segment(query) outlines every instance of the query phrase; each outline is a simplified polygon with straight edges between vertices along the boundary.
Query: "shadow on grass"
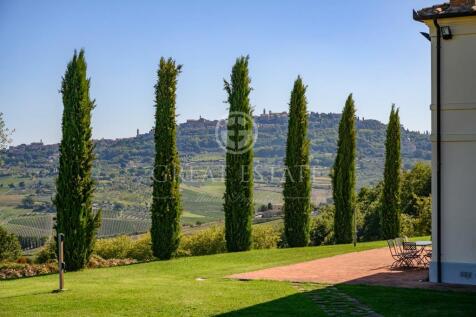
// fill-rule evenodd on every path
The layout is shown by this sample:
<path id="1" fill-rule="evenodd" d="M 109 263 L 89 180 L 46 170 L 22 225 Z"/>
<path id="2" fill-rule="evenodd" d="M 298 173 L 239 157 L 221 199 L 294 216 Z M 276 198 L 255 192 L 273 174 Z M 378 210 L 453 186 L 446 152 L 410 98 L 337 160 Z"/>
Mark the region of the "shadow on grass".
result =
<path id="1" fill-rule="evenodd" d="M 475 316 L 476 306 L 476 293 L 472 292 L 456 291 L 453 289 L 433 289 L 392 287 L 345 284 L 340 284 L 335 287 L 358 300 L 362 304 L 367 305 L 384 316 L 449 316 L 453 317 L 462 316 Z"/>
<path id="2" fill-rule="evenodd" d="M 387 272 L 381 272 L 358 278 L 341 283 L 343 285 L 362 285 L 377 286 L 392 287 L 416 289 L 424 289 L 446 291 L 476 292 L 476 285 L 466 285 L 448 284 L 442 283 L 440 284 L 429 282 L 428 268 L 408 268 L 410 269 L 394 270 L 390 270 Z"/>
<path id="3" fill-rule="evenodd" d="M 229 312 L 217 315 L 216 316 L 230 317 L 235 316 L 274 316 L 297 316 L 301 317 L 308 316 L 326 316 L 312 300 L 306 293 L 298 293 L 277 299 L 252 306 Z"/>
<path id="4" fill-rule="evenodd" d="M 46 291 L 30 293 L 21 294 L 9 296 L 2 296 L 1 295 L 0 300 L 8 299 L 19 298 L 29 296 L 46 295 L 53 294 L 53 291 L 49 290 L 51 291 Z"/>
<path id="5" fill-rule="evenodd" d="M 401 287 L 416 288 L 425 287 L 424 285 L 428 284 L 428 269 L 417 268 L 413 269 L 403 269 L 389 270 L 386 272 L 380 272 L 357 278 L 349 280 L 341 284 L 353 284 L 376 285 L 386 286 L 393 287 Z"/>

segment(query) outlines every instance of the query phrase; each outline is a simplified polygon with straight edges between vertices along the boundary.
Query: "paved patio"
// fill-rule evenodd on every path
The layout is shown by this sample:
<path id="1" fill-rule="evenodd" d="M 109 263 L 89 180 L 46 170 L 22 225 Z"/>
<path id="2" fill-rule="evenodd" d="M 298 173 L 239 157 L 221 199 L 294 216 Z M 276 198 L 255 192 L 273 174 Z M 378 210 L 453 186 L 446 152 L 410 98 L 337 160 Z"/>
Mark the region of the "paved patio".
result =
<path id="1" fill-rule="evenodd" d="M 427 281 L 428 275 L 428 269 L 395 270 L 391 270 L 390 267 L 393 261 L 388 248 L 381 248 L 364 251 L 345 254 L 291 265 L 277 267 L 251 272 L 232 275 L 230 278 L 245 280 L 255 279 L 287 281 L 296 282 L 311 282 L 329 284 L 337 284 L 344 283 L 377 285 L 403 287 L 418 288 L 468 289 L 463 286 L 436 285 Z"/>

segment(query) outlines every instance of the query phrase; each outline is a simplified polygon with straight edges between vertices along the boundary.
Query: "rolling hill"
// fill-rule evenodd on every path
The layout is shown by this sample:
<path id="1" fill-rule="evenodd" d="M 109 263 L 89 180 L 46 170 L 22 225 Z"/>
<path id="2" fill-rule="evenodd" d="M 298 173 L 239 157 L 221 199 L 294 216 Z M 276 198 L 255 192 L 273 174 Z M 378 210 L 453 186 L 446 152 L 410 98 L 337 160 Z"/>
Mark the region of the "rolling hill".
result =
<path id="1" fill-rule="evenodd" d="M 99 235 L 131 234 L 146 231 L 150 224 L 148 211 L 151 194 L 151 179 L 154 154 L 153 134 L 148 132 L 134 137 L 111 140 L 103 139 L 95 141 L 96 160 L 93 173 L 97 186 L 93 208 L 104 210 L 104 221 Z M 0 169 L 0 222 L 9 230 L 21 236 L 43 237 L 51 232 L 53 209 L 51 198 L 54 194 L 54 180 L 57 174 L 58 154 L 58 144 L 45 145 L 41 142 L 11 147 L 6 151 L 3 165 Z M 201 118 L 197 120 L 189 120 L 179 125 L 177 139 L 182 165 L 182 184 L 181 189 L 184 207 L 183 224 L 189 226 L 195 226 L 223 219 L 222 205 L 224 161 L 225 153 L 216 140 L 216 128 L 218 121 Z M 281 186 L 287 127 L 287 113 L 268 113 L 254 117 L 258 136 L 254 146 L 255 154 L 255 198 L 257 207 L 271 203 L 278 206 L 282 203 Z M 335 156 L 337 132 L 340 114 L 309 113 L 309 136 L 311 143 L 311 163 L 313 178 L 313 205 L 328 202 L 331 196 L 330 181 L 328 177 Z M 376 120 L 357 118 L 357 136 L 358 154 L 357 167 L 359 187 L 374 183 L 382 178 L 384 158 L 384 145 L 386 125 Z M 410 131 L 402 127 L 402 153 L 404 168 L 410 168 L 418 161 L 428 161 L 431 156 L 431 145 L 428 134 Z M 22 200 L 27 196 L 32 200 L 28 203 Z"/>

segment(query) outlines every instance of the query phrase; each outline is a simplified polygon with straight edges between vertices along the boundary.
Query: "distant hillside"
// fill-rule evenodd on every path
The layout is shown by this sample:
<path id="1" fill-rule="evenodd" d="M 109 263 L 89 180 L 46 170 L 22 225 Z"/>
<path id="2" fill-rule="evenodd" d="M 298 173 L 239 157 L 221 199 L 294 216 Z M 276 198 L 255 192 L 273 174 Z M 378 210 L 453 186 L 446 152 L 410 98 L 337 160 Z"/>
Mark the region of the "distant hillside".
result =
<path id="1" fill-rule="evenodd" d="M 149 132 L 136 137 L 112 140 L 101 139 L 96 141 L 97 167 L 105 165 L 136 169 L 140 175 L 152 165 L 154 152 L 153 141 L 153 135 Z M 374 181 L 379 178 L 383 168 L 384 142 L 386 125 L 376 120 L 359 118 L 357 122 L 358 167 L 359 183 L 364 184 Z M 217 122 L 201 118 L 197 120 L 190 120 L 179 125 L 177 140 L 182 162 L 198 162 L 202 158 L 206 161 L 209 157 L 224 158 L 224 153 L 215 139 L 215 129 Z M 255 120 L 258 127 L 258 137 L 255 147 L 255 155 L 257 159 L 268 164 L 281 165 L 284 157 L 288 118 L 286 113 L 271 113 L 256 116 Z M 336 149 L 337 130 L 340 114 L 310 113 L 309 135 L 311 142 L 312 165 L 321 168 L 328 168 L 332 166 Z M 7 152 L 5 160 L 6 167 L 35 168 L 50 176 L 55 175 L 58 156 L 58 145 L 44 145 L 40 143 L 11 147 Z M 409 168 L 416 160 L 431 160 L 431 145 L 428 134 L 409 131 L 402 127 L 402 153 L 405 167 Z"/>
<path id="2" fill-rule="evenodd" d="M 93 208 L 103 210 L 103 221 L 99 233 L 101 237 L 122 234 L 134 234 L 147 231 L 150 226 L 151 177 L 154 153 L 153 136 L 150 132 L 130 138 L 95 141 L 97 159 L 94 164 L 93 174 L 96 184 Z M 41 245 L 52 232 L 53 218 L 55 212 L 52 200 L 55 190 L 58 160 L 58 145 L 44 145 L 40 143 L 12 147 L 6 152 L 5 163 L 0 168 L 0 224 L 19 237 L 24 248 L 33 248 Z M 186 231 L 210 222 L 223 221 L 223 195 L 224 189 L 223 176 L 225 154 L 216 141 L 215 134 L 217 122 L 201 118 L 197 120 L 189 120 L 179 126 L 177 140 L 182 162 L 182 176 L 181 191 L 184 210 L 182 221 Z M 288 118 L 286 113 L 269 113 L 255 117 L 259 136 L 255 145 L 255 167 L 256 171 L 254 195 L 256 210 L 270 203 L 279 211 L 282 200 L 283 161 L 284 157 Z M 332 196 L 329 172 L 335 156 L 337 131 L 340 115 L 310 113 L 309 133 L 312 147 L 312 205 L 330 202 Z M 374 183 L 382 178 L 384 151 L 385 125 L 378 121 L 358 119 L 357 123 L 358 133 L 358 186 Z M 430 146 L 429 135 L 402 129 L 402 151 L 405 168 L 409 168 L 417 161 L 430 159 Z M 267 212 L 255 214 L 255 222 L 269 221 L 280 217 L 279 213 Z"/>

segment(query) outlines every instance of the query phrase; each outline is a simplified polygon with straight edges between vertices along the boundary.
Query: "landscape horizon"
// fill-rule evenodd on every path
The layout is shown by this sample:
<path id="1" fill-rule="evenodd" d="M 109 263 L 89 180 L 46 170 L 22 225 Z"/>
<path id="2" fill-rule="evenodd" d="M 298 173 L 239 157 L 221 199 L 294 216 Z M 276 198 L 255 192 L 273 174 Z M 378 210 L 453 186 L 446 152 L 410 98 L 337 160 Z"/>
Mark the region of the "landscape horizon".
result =
<path id="1" fill-rule="evenodd" d="M 124 234 L 137 234 L 147 232 L 150 226 L 149 201 L 153 153 L 153 129 L 147 132 L 126 138 L 94 140 L 97 164 L 93 169 L 93 175 L 97 182 L 97 191 L 94 201 L 94 208 L 103 210 L 103 225 L 98 233 L 101 238 Z M 51 199 L 54 195 L 54 184 L 58 155 L 58 144 L 31 143 L 9 147 L 5 154 L 5 164 L 0 169 L 0 190 L 5 194 L 0 201 L 0 222 L 7 230 L 20 236 L 41 238 L 38 243 L 36 239 L 23 239 L 24 244 L 42 244 L 52 233 L 54 210 Z M 201 117 L 178 124 L 177 140 L 182 169 L 181 191 L 184 202 L 183 224 L 189 229 L 224 220 L 222 198 L 224 189 L 223 172 L 225 153 L 217 142 L 215 133 L 218 120 L 211 120 Z M 255 222 L 281 221 L 282 217 L 282 206 L 283 160 L 288 117 L 287 112 L 264 111 L 254 117 L 257 127 L 258 135 L 255 145 L 255 170 L 256 174 L 255 201 Z M 335 156 L 337 141 L 337 126 L 341 115 L 337 113 L 325 113 L 309 112 L 309 133 L 311 141 L 311 167 L 313 171 L 312 202 L 314 208 L 332 202 L 331 185 L 329 175 Z M 374 185 L 382 179 L 384 156 L 384 143 L 386 124 L 376 120 L 357 117 L 357 141 L 359 145 L 357 161 L 357 188 Z M 405 169 L 410 169 L 418 161 L 429 161 L 431 146 L 428 134 L 407 130 L 402 125 L 402 155 Z M 274 211 L 259 211 L 267 204 L 273 205 Z"/>
<path id="2" fill-rule="evenodd" d="M 186 1 L 16 1 L 0 0 L 0 70 L 0 302 L 0 316 L 301 316 L 473 316 L 476 309 L 476 216 L 474 205 L 476 182 L 476 93 L 475 88 L 476 0 L 448 0 L 440 5 L 431 0 L 415 0 L 385 1 Z"/>

